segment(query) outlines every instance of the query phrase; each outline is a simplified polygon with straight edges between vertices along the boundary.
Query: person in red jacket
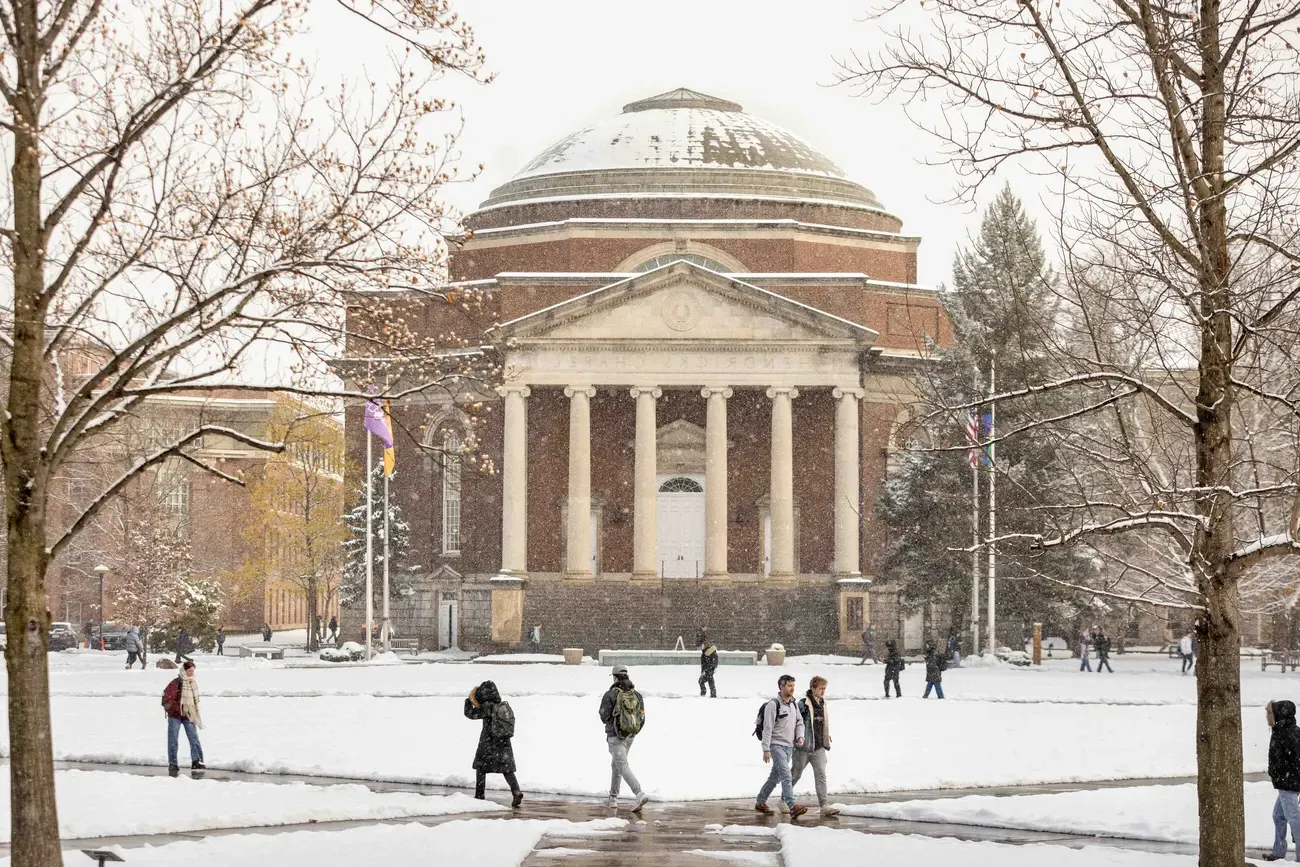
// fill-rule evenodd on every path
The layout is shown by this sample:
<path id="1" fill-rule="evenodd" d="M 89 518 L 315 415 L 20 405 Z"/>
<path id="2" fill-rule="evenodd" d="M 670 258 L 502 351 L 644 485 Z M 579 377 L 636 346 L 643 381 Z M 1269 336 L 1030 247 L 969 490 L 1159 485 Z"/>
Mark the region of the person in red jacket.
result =
<path id="1" fill-rule="evenodd" d="M 179 729 L 184 728 L 188 740 L 192 770 L 205 770 L 202 750 L 197 731 L 202 725 L 199 709 L 199 692 L 196 675 L 195 664 L 188 660 L 183 665 L 176 679 L 169 683 L 162 696 L 162 704 L 168 720 L 168 767 L 170 776 L 179 776 L 178 747 Z"/>

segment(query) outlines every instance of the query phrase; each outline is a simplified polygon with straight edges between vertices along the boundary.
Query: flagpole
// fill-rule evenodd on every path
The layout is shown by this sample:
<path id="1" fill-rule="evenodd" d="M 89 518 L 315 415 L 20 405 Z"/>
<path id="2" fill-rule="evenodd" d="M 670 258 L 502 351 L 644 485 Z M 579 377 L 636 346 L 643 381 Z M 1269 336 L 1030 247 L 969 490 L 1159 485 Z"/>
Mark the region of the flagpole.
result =
<path id="1" fill-rule="evenodd" d="M 972 653 L 980 655 L 980 630 L 979 626 L 980 588 L 980 491 L 979 479 L 981 456 L 977 447 L 972 464 L 972 583 L 970 615 L 970 627 L 972 638 Z M 977 425 L 982 428 L 982 421 Z"/>
<path id="2" fill-rule="evenodd" d="M 989 472 L 989 504 L 987 565 L 988 587 L 988 648 L 990 653 L 996 653 L 995 629 L 996 625 L 996 525 L 996 467 L 995 463 L 996 439 L 996 404 L 990 399 L 989 417 L 989 441 L 988 450 Z M 990 377 L 989 394 L 990 398 L 995 394 L 996 358 L 996 349 L 990 359 Z"/>
<path id="3" fill-rule="evenodd" d="M 365 596 L 366 602 L 365 641 L 367 662 L 372 658 L 373 587 L 373 453 L 373 436 L 367 429 L 366 436 L 366 514 L 365 522 L 366 530 L 365 548 L 366 578 Z"/>
<path id="4" fill-rule="evenodd" d="M 389 538 L 390 528 L 389 485 L 389 476 L 385 473 L 384 482 L 383 548 L 383 594 L 382 631 L 384 652 L 389 652 L 391 648 L 391 637 L 389 593 L 389 555 L 390 551 Z"/>

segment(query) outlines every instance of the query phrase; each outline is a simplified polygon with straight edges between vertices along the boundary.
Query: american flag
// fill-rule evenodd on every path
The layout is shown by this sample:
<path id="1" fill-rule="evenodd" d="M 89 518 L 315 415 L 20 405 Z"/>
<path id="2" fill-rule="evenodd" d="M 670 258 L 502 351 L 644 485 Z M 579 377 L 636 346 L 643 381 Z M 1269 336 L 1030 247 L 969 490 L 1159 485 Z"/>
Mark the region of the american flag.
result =
<path id="1" fill-rule="evenodd" d="M 980 419 L 977 410 L 971 409 L 968 413 L 968 419 L 966 425 L 966 433 L 968 448 L 968 463 L 970 468 L 974 469 L 979 465 L 980 457 L 979 443 L 980 437 Z"/>

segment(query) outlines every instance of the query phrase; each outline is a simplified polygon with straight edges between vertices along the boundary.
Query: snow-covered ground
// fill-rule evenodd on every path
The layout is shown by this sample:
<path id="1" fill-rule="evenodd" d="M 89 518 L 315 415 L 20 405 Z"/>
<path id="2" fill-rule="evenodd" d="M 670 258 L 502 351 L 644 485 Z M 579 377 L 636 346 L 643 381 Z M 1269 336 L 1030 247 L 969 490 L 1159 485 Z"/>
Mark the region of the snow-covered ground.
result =
<path id="1" fill-rule="evenodd" d="M 1054 832 L 1195 844 L 1198 840 L 1198 809 L 1194 784 L 1170 786 L 1145 786 L 1004 797 L 980 796 L 843 806 L 844 815 Z M 1269 848 L 1273 841 L 1272 813 L 1276 792 L 1269 782 L 1245 783 L 1246 831 L 1247 846 Z"/>
<path id="2" fill-rule="evenodd" d="M 700 699 L 694 666 L 634 667 L 632 677 L 647 699 L 647 724 L 632 750 L 631 762 L 652 798 L 677 800 L 752 796 L 767 772 L 752 732 L 754 714 L 784 670 L 798 677 L 800 692 L 814 673 L 828 677 L 834 742 L 829 772 L 832 793 L 1189 775 L 1195 772 L 1195 679 L 1179 675 L 1177 660 L 1118 657 L 1115 674 L 1080 673 L 1066 660 L 1029 670 L 1006 667 L 952 669 L 943 676 L 948 701 L 920 700 L 924 667 L 912 665 L 902 675 L 904 700 L 882 700 L 880 667 L 790 661 L 787 666 L 722 667 L 718 671 L 719 700 Z M 295 669 L 279 663 L 199 656 L 205 754 L 210 767 L 469 786 L 479 725 L 463 719 L 463 697 L 482 680 L 494 679 L 518 716 L 515 750 L 521 782 L 527 791 L 595 796 L 607 791 L 609 759 L 596 709 L 610 678 L 604 667 L 479 663 L 361 666 Z M 82 652 L 52 655 L 55 754 L 66 759 L 163 765 L 164 725 L 158 697 L 171 674 L 161 671 L 123 671 L 115 655 Z M 1262 672 L 1248 662 L 1243 664 L 1243 701 L 1252 706 L 1295 694 L 1300 679 L 1290 673 Z M 1268 732 L 1260 710 L 1246 711 L 1246 769 L 1265 769 Z"/>
<path id="3" fill-rule="evenodd" d="M 503 820 L 473 819 L 456 820 L 433 826 L 412 823 L 368 826 L 340 831 L 295 831 L 275 835 L 235 834 L 126 850 L 122 853 L 130 867 L 232 867 L 281 867 L 300 864 L 315 867 L 354 867 L 367 864 L 382 864 L 388 867 L 414 867 L 431 864 L 473 864 L 477 867 L 518 867 L 547 832 L 562 833 L 566 839 L 617 832 L 627 824 L 625 820 L 611 819 L 577 823 L 560 820 Z M 85 857 L 73 849 L 63 853 L 66 864 L 86 863 Z M 0 858 L 0 867 L 10 866 L 10 858 Z"/>
<path id="4" fill-rule="evenodd" d="M 56 771 L 55 779 L 61 837 L 69 839 L 173 833 L 220 828 L 241 828 L 356 819 L 386 819 L 499 811 L 507 809 L 493 802 L 475 800 L 464 794 L 433 795 L 405 792 L 374 792 L 360 784 L 324 786 L 294 783 L 195 780 L 186 775 L 176 778 L 78 770 Z M 10 839 L 10 813 L 0 810 L 0 839 Z M 8 801 L 10 783 L 8 774 L 0 775 L 0 800 Z"/>

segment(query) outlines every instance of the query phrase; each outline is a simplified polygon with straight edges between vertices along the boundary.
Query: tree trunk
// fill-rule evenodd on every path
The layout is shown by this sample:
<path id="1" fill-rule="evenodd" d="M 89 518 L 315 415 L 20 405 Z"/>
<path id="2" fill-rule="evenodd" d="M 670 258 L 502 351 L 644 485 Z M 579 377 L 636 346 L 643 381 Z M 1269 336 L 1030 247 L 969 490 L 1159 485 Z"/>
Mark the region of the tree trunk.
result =
<path id="1" fill-rule="evenodd" d="M 318 578 L 310 577 L 307 583 L 307 609 L 308 635 L 307 648 L 309 652 L 315 652 L 319 650 L 318 616 Z"/>
<path id="2" fill-rule="evenodd" d="M 1210 611 L 1198 627 L 1199 651 L 1197 662 L 1198 709 L 1197 718 L 1198 804 L 1199 810 L 1201 867 L 1220 867 L 1243 864 L 1245 851 L 1241 701 L 1240 696 L 1240 617 L 1236 580 L 1217 575 L 1216 591 L 1205 600 Z"/>

